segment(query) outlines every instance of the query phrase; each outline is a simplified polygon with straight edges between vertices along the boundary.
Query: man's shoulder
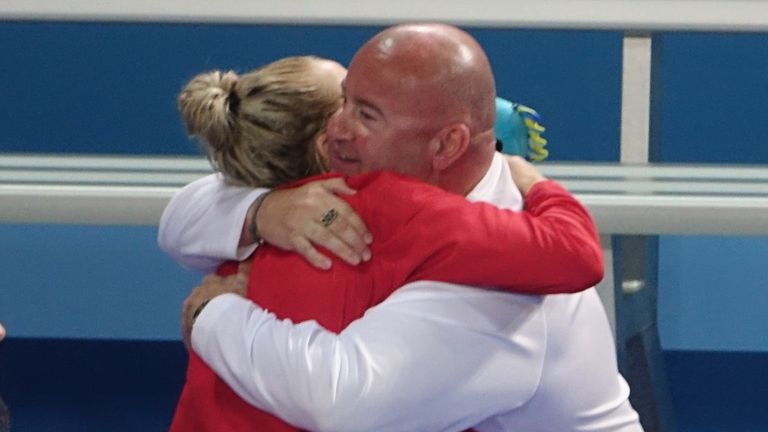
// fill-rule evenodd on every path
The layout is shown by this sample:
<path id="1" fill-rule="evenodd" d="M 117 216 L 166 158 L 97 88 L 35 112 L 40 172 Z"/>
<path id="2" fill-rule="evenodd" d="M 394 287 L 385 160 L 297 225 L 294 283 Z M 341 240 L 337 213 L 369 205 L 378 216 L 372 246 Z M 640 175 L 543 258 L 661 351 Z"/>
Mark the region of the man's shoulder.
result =
<path id="1" fill-rule="evenodd" d="M 467 196 L 470 201 L 481 201 L 489 203 L 501 208 L 515 210 L 521 210 L 523 206 L 523 197 L 513 181 L 509 166 L 504 158 L 504 156 L 497 152 L 494 156 L 492 162 L 483 178 Z"/>

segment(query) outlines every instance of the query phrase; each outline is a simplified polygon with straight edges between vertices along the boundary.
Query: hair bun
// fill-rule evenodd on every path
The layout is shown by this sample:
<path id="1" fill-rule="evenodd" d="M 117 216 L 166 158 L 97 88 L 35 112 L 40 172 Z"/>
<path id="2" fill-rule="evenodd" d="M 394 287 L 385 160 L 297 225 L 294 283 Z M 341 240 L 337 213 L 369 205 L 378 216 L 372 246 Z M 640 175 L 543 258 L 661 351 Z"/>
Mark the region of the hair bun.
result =
<path id="1" fill-rule="evenodd" d="M 236 89 L 239 77 L 235 72 L 231 71 L 224 73 L 220 71 L 213 71 L 198 75 L 187 84 L 178 97 L 177 103 L 188 133 L 203 140 L 212 147 L 223 149 L 228 148 L 237 132 L 235 118 L 239 104 L 239 99 Z"/>

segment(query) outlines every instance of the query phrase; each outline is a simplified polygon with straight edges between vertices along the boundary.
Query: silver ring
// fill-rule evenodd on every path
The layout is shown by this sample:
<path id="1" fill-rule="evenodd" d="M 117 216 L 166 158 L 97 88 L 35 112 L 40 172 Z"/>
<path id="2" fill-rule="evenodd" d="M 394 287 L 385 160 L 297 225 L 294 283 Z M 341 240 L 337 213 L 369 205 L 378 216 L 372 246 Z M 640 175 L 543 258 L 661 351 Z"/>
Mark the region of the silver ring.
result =
<path id="1" fill-rule="evenodd" d="M 332 208 L 326 212 L 323 216 L 321 220 L 321 224 L 326 228 L 330 226 L 335 220 L 338 216 L 338 212 L 333 208 Z"/>

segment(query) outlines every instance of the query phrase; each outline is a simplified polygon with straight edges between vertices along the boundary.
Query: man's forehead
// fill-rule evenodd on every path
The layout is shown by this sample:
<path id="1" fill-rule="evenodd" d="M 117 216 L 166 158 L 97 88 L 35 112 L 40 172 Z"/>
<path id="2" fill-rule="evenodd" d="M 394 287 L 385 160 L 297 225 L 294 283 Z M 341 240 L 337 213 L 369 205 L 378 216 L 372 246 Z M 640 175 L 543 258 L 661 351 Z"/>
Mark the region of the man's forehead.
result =
<path id="1" fill-rule="evenodd" d="M 375 111 L 380 117 L 386 117 L 382 103 L 381 98 L 376 97 L 375 93 L 366 91 L 365 88 L 355 88 L 353 92 L 349 93 L 347 90 L 346 82 L 342 82 L 342 92 L 345 98 L 352 101 L 355 105 Z"/>

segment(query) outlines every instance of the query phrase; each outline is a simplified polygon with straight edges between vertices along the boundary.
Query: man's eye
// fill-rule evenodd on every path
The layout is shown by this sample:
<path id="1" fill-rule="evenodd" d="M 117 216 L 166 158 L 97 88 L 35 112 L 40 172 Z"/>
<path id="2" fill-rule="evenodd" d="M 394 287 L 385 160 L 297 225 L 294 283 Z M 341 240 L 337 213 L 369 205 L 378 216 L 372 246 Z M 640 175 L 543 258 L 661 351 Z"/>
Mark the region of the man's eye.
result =
<path id="1" fill-rule="evenodd" d="M 365 110 L 360 110 L 360 113 L 359 111 L 361 118 L 362 118 L 366 120 L 373 120 L 374 118 L 374 116 L 372 114 Z"/>

